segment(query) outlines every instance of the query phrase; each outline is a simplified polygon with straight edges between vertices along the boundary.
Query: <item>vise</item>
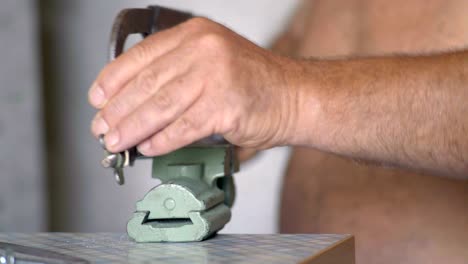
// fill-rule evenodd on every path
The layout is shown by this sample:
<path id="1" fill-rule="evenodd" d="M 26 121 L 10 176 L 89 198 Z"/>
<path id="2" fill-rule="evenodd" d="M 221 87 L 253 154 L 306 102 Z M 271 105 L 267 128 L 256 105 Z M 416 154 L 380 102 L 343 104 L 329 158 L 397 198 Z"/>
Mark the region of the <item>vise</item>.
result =
<path id="1" fill-rule="evenodd" d="M 135 160 L 149 158 L 153 159 L 152 177 L 161 180 L 160 184 L 149 191 L 136 205 L 136 210 L 127 225 L 128 235 L 137 242 L 166 242 L 199 241 L 208 238 L 224 227 L 231 217 L 231 207 L 234 201 L 235 193 L 233 173 L 238 171 L 238 163 L 234 154 L 234 147 L 221 136 L 215 135 L 163 156 L 153 157 L 144 156 L 134 147 L 119 153 L 111 153 L 105 149 L 104 135 L 100 135 L 100 142 L 105 151 L 105 157 L 101 162 L 104 167 L 113 169 L 116 182 L 124 185 L 124 175 L 123 168 L 134 164 Z M 151 6 L 147 8 L 125 9 L 120 12 L 114 22 L 111 35 L 110 48 L 110 60 L 114 59 L 123 52 L 125 41 L 130 34 L 140 34 L 144 37 L 179 24 L 191 18 L 191 14 L 156 6 Z"/>

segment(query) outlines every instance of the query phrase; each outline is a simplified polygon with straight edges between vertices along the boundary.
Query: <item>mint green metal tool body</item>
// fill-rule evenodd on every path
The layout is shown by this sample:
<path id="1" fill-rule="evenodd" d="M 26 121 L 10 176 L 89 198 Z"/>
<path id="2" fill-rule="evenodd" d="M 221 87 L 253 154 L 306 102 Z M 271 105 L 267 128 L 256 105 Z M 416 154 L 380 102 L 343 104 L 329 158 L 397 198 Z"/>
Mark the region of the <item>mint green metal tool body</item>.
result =
<path id="1" fill-rule="evenodd" d="M 215 135 L 184 148 L 160 157 L 144 157 L 134 148 L 118 153 L 111 153 L 106 150 L 106 156 L 102 162 L 103 167 L 113 168 L 115 177 L 119 184 L 124 184 L 123 168 L 132 165 L 136 159 L 145 158 L 153 158 L 153 178 L 161 179 L 161 184 L 151 190 L 137 203 L 135 212 L 127 225 L 127 234 L 137 242 L 166 242 L 201 241 L 211 236 L 221 229 L 230 220 L 231 214 L 230 208 L 233 203 L 235 195 L 232 174 L 239 169 L 233 153 L 233 146 L 220 137 Z M 191 18 L 189 14 L 155 6 L 144 9 L 126 9 L 121 11 L 114 22 L 111 38 L 110 49 L 110 60 L 122 53 L 127 35 L 139 33 L 145 36 L 181 23 Z M 100 136 L 101 142 L 104 148 L 103 140 L 104 136 Z"/>
<path id="2" fill-rule="evenodd" d="M 153 177 L 159 179 L 163 182 L 150 191 L 142 200 L 137 203 L 137 210 L 127 226 L 128 235 L 138 242 L 171 241 L 200 241 L 210 236 L 222 228 L 230 220 L 231 214 L 230 210 L 234 197 L 232 175 L 234 168 L 232 162 L 232 147 L 228 145 L 220 145 L 215 147 L 187 147 L 164 156 L 153 159 Z"/>

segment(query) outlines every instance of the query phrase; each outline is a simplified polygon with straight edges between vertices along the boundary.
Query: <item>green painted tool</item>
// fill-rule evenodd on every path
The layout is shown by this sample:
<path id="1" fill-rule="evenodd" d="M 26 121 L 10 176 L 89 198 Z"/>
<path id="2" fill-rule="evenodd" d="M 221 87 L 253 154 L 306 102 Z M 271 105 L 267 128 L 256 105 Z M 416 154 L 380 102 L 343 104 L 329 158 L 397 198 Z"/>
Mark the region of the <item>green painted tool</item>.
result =
<path id="1" fill-rule="evenodd" d="M 146 157 L 142 155 L 134 148 L 118 153 L 111 153 L 105 150 L 106 155 L 102 162 L 104 167 L 113 169 L 116 180 L 120 185 L 124 183 L 123 167 L 134 165 L 135 159 L 150 158 L 154 159 L 152 177 L 161 180 L 161 184 L 153 188 L 136 205 L 136 211 L 128 223 L 127 228 L 128 235 L 138 242 L 167 242 L 200 241 L 210 237 L 222 228 L 230 220 L 231 214 L 230 208 L 234 202 L 235 194 L 234 183 L 232 175 L 239 169 L 234 154 L 234 147 L 219 136 L 214 135 L 189 146 L 160 157 Z M 138 33 L 145 37 L 151 34 L 178 24 L 191 18 L 190 14 L 155 6 L 142 9 L 123 9 L 114 21 L 111 37 L 110 54 L 111 61 L 121 53 L 128 35 Z M 100 138 L 101 145 L 105 148 L 103 134 Z"/>
<path id="2" fill-rule="evenodd" d="M 128 234 L 138 242 L 167 241 L 198 241 L 203 240 L 222 228 L 230 219 L 231 215 L 230 210 L 234 197 L 234 186 L 232 176 L 234 170 L 232 154 L 232 146 L 225 144 L 214 146 L 187 147 L 164 156 L 153 159 L 153 177 L 159 179 L 163 182 L 150 191 L 142 200 L 137 203 L 137 210 L 127 226 Z"/>

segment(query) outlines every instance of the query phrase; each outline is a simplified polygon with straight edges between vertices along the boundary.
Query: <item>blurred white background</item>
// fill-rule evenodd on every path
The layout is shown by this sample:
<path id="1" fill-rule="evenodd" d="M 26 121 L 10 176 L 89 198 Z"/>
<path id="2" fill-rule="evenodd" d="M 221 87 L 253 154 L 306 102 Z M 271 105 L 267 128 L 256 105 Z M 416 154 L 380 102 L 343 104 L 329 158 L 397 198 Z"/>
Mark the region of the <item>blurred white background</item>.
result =
<path id="1" fill-rule="evenodd" d="M 42 6 L 46 36 L 47 34 L 46 48 L 50 51 L 48 55 L 46 88 L 49 96 L 47 108 L 52 124 L 49 136 L 52 140 L 48 155 L 49 159 L 49 195 L 51 214 L 51 226 L 54 231 L 73 231 L 88 232 L 107 231 L 124 232 L 126 224 L 134 210 L 135 202 L 158 183 L 151 178 L 150 162 L 138 161 L 135 167 L 127 170 L 127 183 L 122 187 L 116 185 L 110 172 L 100 167 L 99 162 L 102 157 L 102 151 L 98 144 L 91 136 L 89 130 L 90 121 L 95 112 L 87 103 L 87 90 L 96 75 L 106 62 L 108 41 L 112 22 L 119 10 L 130 7 L 144 7 L 151 4 L 156 4 L 188 11 L 211 18 L 233 29 L 261 46 L 268 47 L 277 35 L 283 30 L 298 4 L 298 0 L 273 1 L 269 0 L 207 1 L 168 0 L 162 1 L 132 1 L 128 0 L 102 1 L 87 0 L 73 1 L 45 0 L 54 4 Z M 277 225 L 281 180 L 289 154 L 288 148 L 277 148 L 265 152 L 241 167 L 241 172 L 235 175 L 237 186 L 237 198 L 233 211 L 233 218 L 223 231 L 231 233 L 272 233 L 277 231 Z M 0 192 L 9 187 L 2 184 Z M 34 22 L 29 20 L 30 26 L 34 29 Z M 15 4 L 17 0 L 6 0 Z M 1 41 L 8 36 L 0 36 Z M 24 38 L 17 41 L 28 41 Z"/>

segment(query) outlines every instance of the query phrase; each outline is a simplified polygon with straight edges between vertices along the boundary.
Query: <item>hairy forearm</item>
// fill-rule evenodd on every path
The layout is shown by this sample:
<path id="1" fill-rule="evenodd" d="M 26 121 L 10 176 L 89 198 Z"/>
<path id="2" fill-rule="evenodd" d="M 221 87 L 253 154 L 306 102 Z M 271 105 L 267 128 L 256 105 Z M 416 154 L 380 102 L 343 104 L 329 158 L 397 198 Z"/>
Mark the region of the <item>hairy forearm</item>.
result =
<path id="1" fill-rule="evenodd" d="M 298 98 L 292 111 L 296 112 L 297 120 L 292 143 L 298 145 L 304 145 L 358 159 L 428 171 L 435 173 L 468 179 L 468 51 L 454 53 L 412 57 L 406 56 L 343 60 L 312 60 L 304 61 L 300 73 Z"/>

